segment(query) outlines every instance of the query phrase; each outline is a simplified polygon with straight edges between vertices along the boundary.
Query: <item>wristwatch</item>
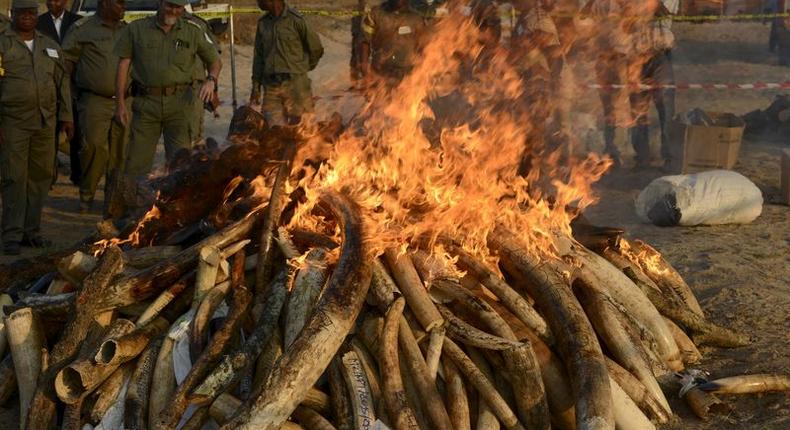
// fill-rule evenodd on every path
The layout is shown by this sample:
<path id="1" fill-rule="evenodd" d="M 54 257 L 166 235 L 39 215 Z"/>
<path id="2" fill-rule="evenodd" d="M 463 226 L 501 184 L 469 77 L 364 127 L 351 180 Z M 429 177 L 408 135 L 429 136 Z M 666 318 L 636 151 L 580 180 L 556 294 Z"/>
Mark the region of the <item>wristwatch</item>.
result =
<path id="1" fill-rule="evenodd" d="M 207 81 L 211 81 L 214 82 L 215 87 L 217 84 L 217 80 L 214 76 L 210 75 L 208 75 L 206 79 Z"/>

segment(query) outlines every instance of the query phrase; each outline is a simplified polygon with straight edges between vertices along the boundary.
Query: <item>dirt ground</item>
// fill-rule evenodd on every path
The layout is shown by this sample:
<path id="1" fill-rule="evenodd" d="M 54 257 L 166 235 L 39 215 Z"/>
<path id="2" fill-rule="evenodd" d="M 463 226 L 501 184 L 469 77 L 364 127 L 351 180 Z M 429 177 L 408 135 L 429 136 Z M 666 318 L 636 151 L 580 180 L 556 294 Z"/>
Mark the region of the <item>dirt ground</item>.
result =
<path id="1" fill-rule="evenodd" d="M 687 228 L 661 228 L 641 223 L 634 212 L 634 201 L 640 190 L 662 174 L 658 169 L 634 171 L 626 164 L 625 168 L 607 175 L 596 187 L 602 202 L 587 210 L 586 215 L 597 224 L 624 227 L 631 237 L 643 239 L 657 247 L 680 272 L 696 292 L 705 311 L 711 320 L 748 334 L 754 340 L 750 346 L 733 350 L 703 349 L 704 361 L 697 366 L 717 377 L 756 373 L 790 374 L 790 207 L 778 203 L 780 172 L 780 150 L 790 145 L 790 136 L 775 137 L 748 137 L 743 144 L 736 170 L 754 181 L 763 192 L 766 203 L 761 216 L 751 225 Z M 769 27 L 757 22 L 746 23 L 680 24 L 675 27 L 679 47 L 674 52 L 675 71 L 678 82 L 702 83 L 786 82 L 790 69 L 778 66 L 776 58 L 767 51 Z M 787 393 L 725 398 L 736 408 L 729 416 L 715 418 L 706 424 L 696 418 L 675 394 L 679 386 L 668 384 L 665 388 L 680 420 L 666 428 L 677 429 L 790 429 L 790 403 Z M 349 86 L 347 70 L 350 40 L 348 19 L 308 17 L 321 34 L 327 54 L 312 76 L 320 115 L 326 115 L 342 104 L 345 119 L 353 114 L 354 99 L 341 97 Z M 65 247 L 88 235 L 100 219 L 98 213 L 86 216 L 78 215 L 78 191 L 62 172 L 50 195 L 43 222 L 43 233 L 56 242 L 56 247 Z M 677 98 L 678 112 L 695 108 L 740 114 L 768 106 L 778 91 L 682 91 Z M 591 149 L 601 148 L 598 97 L 593 91 L 573 92 L 572 132 Z M 225 104 L 220 110 L 220 119 L 206 119 L 207 135 L 223 139 L 231 113 L 230 60 L 228 47 L 224 45 L 223 60 L 225 64 L 220 91 Z M 238 46 L 236 53 L 239 104 L 243 103 L 249 93 L 251 50 L 250 46 Z M 0 410 L 2 429 L 16 424 L 16 407 Z M 251 40 L 254 20 L 245 17 L 238 27 L 240 39 Z M 631 154 L 622 131 L 617 136 L 625 157 Z M 658 137 L 655 128 L 652 134 L 652 149 L 658 154 Z M 352 2 L 333 2 L 333 7 L 337 8 Z M 13 260 L 0 255 L 0 265 Z M 301 2 L 300 6 L 314 6 L 316 2 Z M 27 250 L 23 258 L 36 253 Z"/>

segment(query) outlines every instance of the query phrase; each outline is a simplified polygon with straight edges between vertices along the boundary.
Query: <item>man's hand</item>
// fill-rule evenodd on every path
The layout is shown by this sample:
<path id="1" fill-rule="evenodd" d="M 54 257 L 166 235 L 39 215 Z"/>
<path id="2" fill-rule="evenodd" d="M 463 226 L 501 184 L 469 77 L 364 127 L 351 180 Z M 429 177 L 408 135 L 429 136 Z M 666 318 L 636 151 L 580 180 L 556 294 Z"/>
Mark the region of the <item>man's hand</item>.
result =
<path id="1" fill-rule="evenodd" d="M 67 138 L 69 141 L 73 138 L 74 134 L 75 131 L 73 122 L 69 121 L 61 121 L 59 125 L 60 125 L 60 130 L 64 133 L 65 133 Z"/>
<path id="2" fill-rule="evenodd" d="M 119 102 L 116 106 L 115 114 L 114 115 L 114 119 L 116 123 L 126 128 L 129 124 L 129 116 L 126 107 L 125 102 Z"/>
<path id="3" fill-rule="evenodd" d="M 260 86 L 256 85 L 253 85 L 253 89 L 252 89 L 249 101 L 250 106 L 257 106 L 261 104 L 261 95 Z"/>
<path id="4" fill-rule="evenodd" d="M 216 81 L 212 79 L 207 79 L 202 85 L 200 91 L 199 96 L 201 100 L 205 103 L 210 102 L 213 96 L 214 92 L 216 88 Z"/>

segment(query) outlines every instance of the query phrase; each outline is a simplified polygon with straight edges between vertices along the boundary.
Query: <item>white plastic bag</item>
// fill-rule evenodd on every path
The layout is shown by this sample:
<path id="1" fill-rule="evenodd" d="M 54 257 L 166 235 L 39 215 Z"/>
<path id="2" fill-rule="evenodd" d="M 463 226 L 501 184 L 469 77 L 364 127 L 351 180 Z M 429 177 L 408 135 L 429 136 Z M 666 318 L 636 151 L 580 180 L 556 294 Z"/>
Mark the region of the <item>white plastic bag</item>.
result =
<path id="1" fill-rule="evenodd" d="M 724 170 L 716 170 L 694 174 L 661 177 L 650 183 L 640 194 L 636 202 L 637 215 L 644 221 L 661 226 L 684 226 L 730 224 L 744 224 L 753 222 L 762 212 L 763 198 L 760 189 L 747 178 L 736 172 Z"/>

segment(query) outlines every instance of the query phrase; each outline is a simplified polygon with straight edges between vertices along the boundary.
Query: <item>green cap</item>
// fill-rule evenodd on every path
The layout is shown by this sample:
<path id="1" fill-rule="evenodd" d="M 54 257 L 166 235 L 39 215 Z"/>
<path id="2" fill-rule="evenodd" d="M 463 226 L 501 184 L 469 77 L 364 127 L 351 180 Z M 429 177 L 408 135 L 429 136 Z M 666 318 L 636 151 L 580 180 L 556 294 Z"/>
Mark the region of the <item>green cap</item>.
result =
<path id="1" fill-rule="evenodd" d="M 188 4 L 188 0 L 164 0 L 165 2 L 173 4 L 182 6 L 186 6 Z"/>
<path id="2" fill-rule="evenodd" d="M 39 4 L 37 0 L 13 0 L 12 3 L 12 9 L 19 9 L 38 8 Z"/>

